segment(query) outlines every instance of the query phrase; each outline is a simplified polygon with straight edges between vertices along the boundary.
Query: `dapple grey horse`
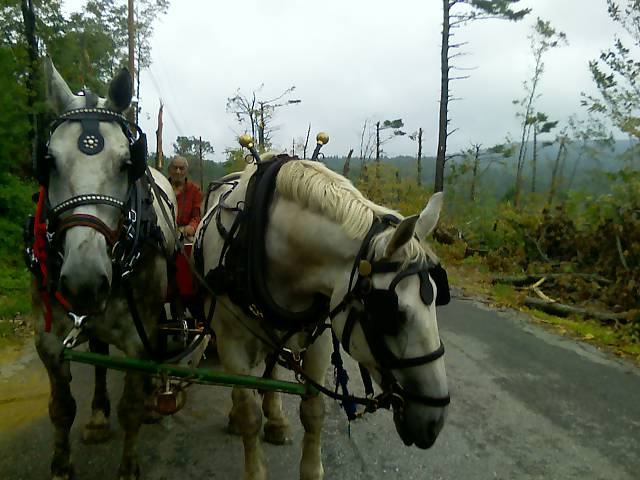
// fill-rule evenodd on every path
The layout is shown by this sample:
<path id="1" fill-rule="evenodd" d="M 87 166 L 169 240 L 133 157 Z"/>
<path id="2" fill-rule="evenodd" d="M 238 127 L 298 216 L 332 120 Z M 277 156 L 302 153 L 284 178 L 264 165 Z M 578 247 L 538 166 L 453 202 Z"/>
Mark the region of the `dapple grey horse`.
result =
<path id="1" fill-rule="evenodd" d="M 50 382 L 49 415 L 55 431 L 51 473 L 53 479 L 66 480 L 73 476 L 70 447 L 70 431 L 76 412 L 76 404 L 70 389 L 71 376 L 69 361 L 62 361 L 63 340 L 78 336 L 78 340 L 89 339 L 93 348 L 103 352 L 113 345 L 130 357 L 148 356 L 143 340 L 134 324 L 130 302 L 134 304 L 149 344 L 156 340 L 158 320 L 168 287 L 167 265 L 175 243 L 175 196 L 169 183 L 162 174 L 141 164 L 147 158 L 133 158 L 132 147 L 135 137 L 121 114 L 129 108 L 133 91 L 131 75 L 124 69 L 111 80 L 107 98 L 73 94 L 48 57 L 44 65 L 48 99 L 58 117 L 48 143 L 48 151 L 39 168 L 45 170 L 44 201 L 48 217 L 48 263 L 59 265 L 49 271 L 48 285 L 44 286 L 34 280 L 35 289 L 49 289 L 48 301 L 36 296 L 39 305 L 35 340 L 38 353 L 47 370 Z M 117 412 L 124 434 L 124 446 L 118 474 L 119 479 L 134 479 L 139 477 L 136 441 L 145 410 L 144 378 L 139 373 L 127 373 Z M 133 218 L 142 214 L 133 205 L 131 193 L 142 180 L 131 177 L 134 167 L 154 179 L 155 188 L 147 177 L 146 192 L 152 191 L 152 207 L 147 207 L 156 216 L 155 241 L 142 238 L 130 256 L 132 271 L 124 272 L 127 266 L 120 264 L 126 253 L 120 246 L 131 231 L 124 231 L 125 226 L 137 228 Z M 88 442 L 108 438 L 110 405 L 105 386 L 105 369 L 98 367 L 91 418 L 82 435 Z M 51 302 L 52 320 L 48 328 L 46 301 Z M 127 288 L 132 296 L 128 303 L 126 294 Z M 60 296 L 65 301 L 57 301 L 53 292 Z"/>

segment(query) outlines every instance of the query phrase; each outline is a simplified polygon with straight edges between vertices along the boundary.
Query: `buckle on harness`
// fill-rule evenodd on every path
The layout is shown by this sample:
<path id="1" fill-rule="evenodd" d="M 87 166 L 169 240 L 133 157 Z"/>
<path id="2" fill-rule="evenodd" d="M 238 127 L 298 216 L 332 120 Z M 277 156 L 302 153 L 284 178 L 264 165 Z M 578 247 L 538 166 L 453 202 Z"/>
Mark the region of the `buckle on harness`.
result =
<path id="1" fill-rule="evenodd" d="M 64 348 L 72 348 L 77 345 L 79 337 L 82 332 L 83 327 L 87 317 L 86 315 L 77 315 L 72 312 L 68 312 L 69 317 L 74 321 L 74 325 L 63 341 Z"/>

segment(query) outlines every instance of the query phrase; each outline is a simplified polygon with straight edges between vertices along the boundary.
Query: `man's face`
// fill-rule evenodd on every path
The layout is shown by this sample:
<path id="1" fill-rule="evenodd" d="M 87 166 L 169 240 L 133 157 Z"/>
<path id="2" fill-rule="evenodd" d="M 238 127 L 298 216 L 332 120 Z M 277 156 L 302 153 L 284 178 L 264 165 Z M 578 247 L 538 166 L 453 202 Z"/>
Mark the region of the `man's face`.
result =
<path id="1" fill-rule="evenodd" d="M 169 167 L 168 171 L 170 176 L 171 180 L 178 183 L 182 183 L 185 179 L 187 174 L 187 169 L 186 162 L 181 159 L 175 159 Z"/>

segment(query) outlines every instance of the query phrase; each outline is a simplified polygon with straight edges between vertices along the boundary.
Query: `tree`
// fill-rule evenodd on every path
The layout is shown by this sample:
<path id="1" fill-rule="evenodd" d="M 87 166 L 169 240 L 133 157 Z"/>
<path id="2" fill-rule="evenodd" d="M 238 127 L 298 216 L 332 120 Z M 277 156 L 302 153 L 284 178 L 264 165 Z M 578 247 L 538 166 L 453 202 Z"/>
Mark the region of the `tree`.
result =
<path id="1" fill-rule="evenodd" d="M 380 161 L 382 152 L 382 146 L 394 138 L 406 135 L 406 132 L 400 129 L 404 127 L 403 119 L 397 119 L 395 120 L 384 120 L 381 125 L 380 121 L 376 122 L 375 127 L 375 147 L 376 155 L 375 159 L 376 165 L 376 177 L 379 178 Z M 380 137 L 382 132 L 382 138 Z"/>
<path id="2" fill-rule="evenodd" d="M 513 5 L 519 2 L 519 0 L 443 0 L 443 20 L 441 52 L 441 82 L 439 116 L 439 128 L 434 191 L 442 191 L 444 186 L 444 168 L 446 160 L 447 139 L 454 131 L 449 132 L 448 104 L 451 99 L 449 84 L 451 80 L 468 78 L 468 76 L 450 77 L 450 70 L 455 67 L 450 66 L 450 60 L 462 54 L 458 53 L 450 55 L 449 48 L 459 48 L 466 43 L 450 44 L 450 40 L 454 35 L 451 30 L 458 28 L 470 21 L 493 19 L 504 19 L 512 21 L 520 20 L 529 13 L 530 9 L 512 10 Z M 459 13 L 452 13 L 458 6 L 465 9 Z"/>
<path id="3" fill-rule="evenodd" d="M 259 88 L 253 91 L 250 97 L 246 96 L 238 89 L 235 96 L 227 98 L 226 112 L 235 114 L 239 123 L 244 127 L 247 133 L 250 127 L 252 138 L 258 139 L 258 150 L 262 152 L 271 147 L 271 134 L 277 129 L 272 124 L 276 109 L 289 105 L 301 103 L 301 100 L 287 98 L 295 91 L 295 86 L 289 87 L 276 97 L 266 100 L 258 99 L 257 94 L 264 87 L 263 83 Z"/>
<path id="4" fill-rule="evenodd" d="M 548 133 L 557 126 L 558 121 L 549 121 L 547 115 L 541 112 L 537 112 L 530 116 L 527 122 L 533 129 L 534 134 L 533 137 L 532 173 L 531 190 L 532 194 L 536 192 L 537 167 L 538 149 L 538 135 Z"/>
<path id="5" fill-rule="evenodd" d="M 417 163 L 416 182 L 418 186 L 421 186 L 422 168 L 422 144 L 423 130 L 421 127 L 416 131 L 409 135 L 409 138 L 417 142 Z"/>
<path id="6" fill-rule="evenodd" d="M 595 112 L 603 114 L 609 118 L 617 128 L 640 141 L 640 63 L 639 57 L 640 37 L 640 0 L 625 0 L 622 8 L 619 1 L 607 0 L 608 12 L 610 17 L 621 25 L 631 37 L 633 47 L 629 47 L 619 38 L 615 38 L 613 47 L 602 52 L 597 60 L 589 61 L 589 67 L 593 79 L 599 91 L 600 97 L 589 96 L 584 94 L 583 105 L 587 106 L 591 112 Z"/>
<path id="7" fill-rule="evenodd" d="M 203 159 L 207 160 L 206 156 L 211 155 L 215 152 L 212 143 L 206 140 L 201 140 L 197 137 L 193 136 L 189 137 L 183 136 L 178 136 L 172 146 L 176 155 L 180 155 L 188 158 L 198 158 L 201 151 L 202 153 Z"/>
<path id="8" fill-rule="evenodd" d="M 604 149 L 611 150 L 615 143 L 612 133 L 606 129 L 602 121 L 593 117 L 589 117 L 586 119 L 578 120 L 574 117 L 570 117 L 568 121 L 568 126 L 572 142 L 576 144 L 578 149 L 567 183 L 566 188 L 570 190 L 583 157 L 595 158 L 602 155 Z"/>
<path id="9" fill-rule="evenodd" d="M 533 56 L 534 66 L 531 78 L 524 82 L 525 95 L 519 100 L 514 100 L 514 104 L 519 105 L 523 110 L 518 114 L 522 119 L 522 131 L 517 160 L 514 200 L 514 206 L 519 209 L 521 197 L 523 170 L 526 152 L 526 148 L 532 126 L 538 123 L 534 114 L 535 101 L 539 98 L 538 87 L 544 71 L 543 57 L 551 49 L 567 44 L 566 35 L 562 32 L 558 31 L 551 26 L 550 22 L 537 18 L 529 36 L 531 52 Z"/>

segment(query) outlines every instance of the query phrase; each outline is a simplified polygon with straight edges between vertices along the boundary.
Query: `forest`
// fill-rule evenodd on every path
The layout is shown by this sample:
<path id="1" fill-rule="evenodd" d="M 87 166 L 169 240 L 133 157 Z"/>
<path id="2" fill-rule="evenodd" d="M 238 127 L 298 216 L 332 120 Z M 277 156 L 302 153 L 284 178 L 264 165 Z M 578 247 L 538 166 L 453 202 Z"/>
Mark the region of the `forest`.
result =
<path id="1" fill-rule="evenodd" d="M 598 95 L 582 95 L 582 109 L 567 119 L 555 119 L 539 109 L 545 61 L 550 51 L 568 46 L 572 40 L 548 21 L 536 17 L 535 10 L 520 8 L 517 0 L 444 0 L 442 8 L 442 55 L 437 152 L 424 152 L 422 128 L 410 133 L 401 119 L 375 119 L 364 122 L 359 142 L 348 155 L 323 157 L 325 164 L 349 178 L 369 199 L 407 214 L 416 213 L 433 191 L 445 191 L 447 207 L 433 240 L 455 286 L 500 305 L 548 313 L 536 315 L 544 322 L 587 340 L 610 346 L 614 351 L 640 359 L 640 59 L 640 0 L 606 0 L 608 14 L 632 39 L 611 38 L 609 49 L 594 52 L 588 67 Z M 103 95 L 109 78 L 127 61 L 127 2 L 120 0 L 88 0 L 82 11 L 67 13 L 61 0 L 6 0 L 0 10 L 0 265 L 0 338 L 10 337 L 27 322 L 31 311 L 28 273 L 22 258 L 24 221 L 33 209 L 32 195 L 38 188 L 31 169 L 35 141 L 46 136 L 49 117 L 40 76 L 42 58 L 46 53 L 55 59 L 56 66 L 75 92 L 84 87 Z M 487 19 L 515 23 L 528 30 L 530 75 L 523 80 L 523 97 L 514 100 L 520 127 L 518 133 L 495 145 L 476 142 L 459 151 L 450 151 L 446 143 L 453 130 L 448 114 L 453 63 L 459 46 L 451 36 L 454 29 Z M 239 128 L 254 135 L 261 151 L 279 147 L 274 141 L 279 108 L 294 102 L 291 87 L 273 101 L 260 102 L 260 93 L 229 92 L 227 112 L 235 114 Z M 246 152 L 235 145 L 219 145 L 194 135 L 177 137 L 163 167 L 173 154 L 188 156 L 194 178 L 204 185 L 222 174 L 242 168 Z M 155 23 L 170 9 L 169 0 L 137 0 L 135 79 L 154 60 L 150 45 Z M 386 153 L 400 135 L 413 141 L 416 155 L 394 156 Z M 303 139 L 289 143 L 288 152 L 302 157 L 313 149 L 315 131 Z M 214 148 L 228 157 L 223 164 L 208 159 Z M 153 164 L 158 152 L 150 152 L 149 164 Z"/>

